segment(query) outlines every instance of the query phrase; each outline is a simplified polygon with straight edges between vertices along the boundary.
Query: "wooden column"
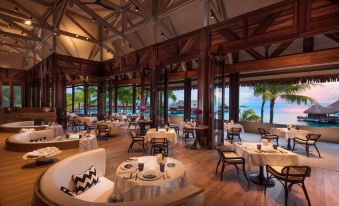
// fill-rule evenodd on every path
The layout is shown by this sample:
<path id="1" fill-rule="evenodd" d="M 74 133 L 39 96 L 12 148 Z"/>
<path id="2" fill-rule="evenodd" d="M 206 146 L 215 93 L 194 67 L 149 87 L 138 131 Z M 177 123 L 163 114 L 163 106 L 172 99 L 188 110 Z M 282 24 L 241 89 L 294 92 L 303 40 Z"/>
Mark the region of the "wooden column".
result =
<path id="1" fill-rule="evenodd" d="M 169 120 L 168 122 L 168 71 L 165 67 L 163 70 L 164 70 L 164 111 L 163 109 L 164 115 L 164 123 L 167 124 L 168 124 Z"/>
<path id="2" fill-rule="evenodd" d="M 109 80 L 109 115 L 112 115 L 112 80 Z"/>
<path id="3" fill-rule="evenodd" d="M 72 112 L 74 112 L 74 108 L 75 94 L 75 89 L 73 84 L 72 87 Z M 66 96 L 66 98 L 67 98 L 67 97 Z"/>
<path id="4" fill-rule="evenodd" d="M 239 73 L 231 73 L 230 78 L 230 120 L 235 120 L 233 121 L 238 122 L 239 120 L 239 92 L 240 82 Z"/>
<path id="5" fill-rule="evenodd" d="M 119 77 L 115 76 L 115 84 L 114 88 L 115 90 L 114 105 L 114 110 L 116 114 L 118 111 L 118 87 L 117 82 L 118 78 Z"/>
<path id="6" fill-rule="evenodd" d="M 157 92 L 157 77 L 156 72 L 157 72 L 156 68 L 153 68 L 151 71 L 151 92 L 150 90 L 151 96 L 151 106 L 150 104 L 151 109 L 150 116 L 153 121 L 151 127 L 155 127 L 159 125 L 157 125 L 156 116 L 156 110 Z"/>
<path id="7" fill-rule="evenodd" d="M 135 114 L 136 112 L 136 103 L 135 105 L 136 101 L 136 86 L 134 83 L 132 86 L 132 113 Z"/>
<path id="8" fill-rule="evenodd" d="M 84 85 L 84 115 L 87 116 L 88 112 L 87 113 L 88 105 L 88 85 L 86 82 Z M 99 101 L 99 98 L 98 99 Z"/>
<path id="9" fill-rule="evenodd" d="M 185 78 L 184 81 L 184 121 L 191 119 L 191 79 L 189 78 Z"/>

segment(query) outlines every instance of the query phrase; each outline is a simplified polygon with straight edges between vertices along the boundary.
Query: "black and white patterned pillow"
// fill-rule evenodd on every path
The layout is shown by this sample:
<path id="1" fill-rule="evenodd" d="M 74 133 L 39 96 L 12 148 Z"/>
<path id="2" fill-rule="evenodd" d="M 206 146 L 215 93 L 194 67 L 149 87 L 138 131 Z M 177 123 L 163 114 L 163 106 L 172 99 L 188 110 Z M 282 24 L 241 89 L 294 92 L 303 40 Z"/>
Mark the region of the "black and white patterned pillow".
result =
<path id="1" fill-rule="evenodd" d="M 74 197 L 74 194 L 67 188 L 62 186 L 61 188 L 60 186 L 60 190 L 66 194 L 70 196 Z"/>
<path id="2" fill-rule="evenodd" d="M 76 174 L 72 176 L 73 179 L 75 184 L 76 194 L 78 195 L 84 192 L 90 188 L 95 185 L 99 182 L 99 180 L 96 174 L 96 170 L 94 166 L 92 166 L 92 167 L 81 174 Z"/>

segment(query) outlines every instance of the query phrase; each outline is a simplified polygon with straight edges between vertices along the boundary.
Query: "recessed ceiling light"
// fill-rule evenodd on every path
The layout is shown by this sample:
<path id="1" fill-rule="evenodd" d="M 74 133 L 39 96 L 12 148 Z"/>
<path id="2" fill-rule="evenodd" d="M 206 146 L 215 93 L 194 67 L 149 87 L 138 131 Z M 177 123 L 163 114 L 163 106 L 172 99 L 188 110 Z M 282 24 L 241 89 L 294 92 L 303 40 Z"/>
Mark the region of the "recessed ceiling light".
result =
<path id="1" fill-rule="evenodd" d="M 93 16 L 92 21 L 93 22 L 97 21 L 96 20 Z"/>
<path id="2" fill-rule="evenodd" d="M 139 10 L 139 9 L 136 5 L 135 10 L 137 13 Z"/>
<path id="3" fill-rule="evenodd" d="M 105 26 L 103 28 L 105 32 L 107 29 L 107 27 Z"/>
<path id="4" fill-rule="evenodd" d="M 86 40 L 89 40 L 88 36 L 87 38 L 86 36 Z"/>
<path id="5" fill-rule="evenodd" d="M 75 35 L 78 39 L 79 35 L 78 34 Z"/>
<path id="6" fill-rule="evenodd" d="M 16 7 L 14 7 L 14 12 L 17 13 L 18 13 L 18 8 Z"/>
<path id="7" fill-rule="evenodd" d="M 212 11 L 211 14 L 210 18 L 213 19 L 214 19 L 214 13 Z"/>
<path id="8" fill-rule="evenodd" d="M 53 35 L 56 36 L 58 35 L 57 32 L 54 32 Z"/>
<path id="9" fill-rule="evenodd" d="M 32 17 L 31 17 L 23 23 L 27 24 L 25 25 L 32 25 Z"/>
<path id="10" fill-rule="evenodd" d="M 9 22 L 8 26 L 9 30 L 11 28 L 11 24 Z"/>

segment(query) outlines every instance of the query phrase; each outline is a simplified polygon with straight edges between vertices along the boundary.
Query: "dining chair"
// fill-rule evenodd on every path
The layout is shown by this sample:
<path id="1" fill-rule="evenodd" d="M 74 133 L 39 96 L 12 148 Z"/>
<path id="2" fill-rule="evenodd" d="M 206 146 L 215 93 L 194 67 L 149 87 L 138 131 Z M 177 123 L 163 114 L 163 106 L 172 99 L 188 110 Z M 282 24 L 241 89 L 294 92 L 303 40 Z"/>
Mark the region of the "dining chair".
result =
<path id="1" fill-rule="evenodd" d="M 227 129 L 227 134 L 226 139 L 230 141 L 232 143 L 235 137 L 237 137 L 239 142 L 241 142 L 241 139 L 240 134 L 242 131 L 242 129 L 240 128 L 229 128 L 231 129 Z"/>
<path id="2" fill-rule="evenodd" d="M 137 134 L 135 127 L 132 129 L 130 129 L 130 133 L 131 133 L 132 140 L 129 147 L 128 152 L 129 153 L 132 149 L 133 151 L 133 147 L 134 143 L 140 143 L 138 144 L 142 145 L 144 153 L 145 154 L 147 153 L 148 147 L 145 141 L 145 136 L 144 136 Z M 145 148 L 146 145 L 146 150 Z"/>
<path id="3" fill-rule="evenodd" d="M 186 140 L 190 138 L 190 134 L 191 135 L 193 139 L 194 137 L 194 133 L 193 129 L 189 129 L 184 127 L 183 130 L 183 136 L 182 136 L 185 140 L 186 143 Z"/>
<path id="4" fill-rule="evenodd" d="M 74 121 L 72 129 L 73 131 L 75 127 L 76 131 L 80 131 L 83 126 L 84 130 L 86 127 L 85 123 L 80 120 L 82 119 L 78 118 L 74 118 L 73 121 Z"/>
<path id="5" fill-rule="evenodd" d="M 132 117 L 128 117 L 127 122 L 128 120 L 129 125 L 128 123 L 128 127 L 129 129 L 131 125 L 136 126 L 137 126 L 137 123 L 136 118 Z"/>
<path id="6" fill-rule="evenodd" d="M 260 137 L 259 143 L 262 139 L 266 139 L 270 141 L 275 140 L 278 147 L 279 145 L 278 141 L 279 139 L 278 135 L 271 134 L 266 131 L 266 130 L 262 128 L 258 128 L 258 130 L 260 134 L 261 138 Z"/>
<path id="7" fill-rule="evenodd" d="M 161 153 L 163 151 L 166 157 L 167 155 L 168 157 L 168 140 L 165 138 L 152 138 L 151 141 L 151 146 L 152 144 L 151 150 L 151 154 L 153 155 Z"/>
<path id="8" fill-rule="evenodd" d="M 318 140 L 321 136 L 320 134 L 307 134 L 305 138 L 306 139 L 295 137 L 293 139 L 293 146 L 292 151 L 294 151 L 296 143 L 297 144 L 299 144 L 305 147 L 308 158 L 309 156 L 309 148 L 310 146 L 314 146 L 317 151 L 320 159 L 321 156 L 316 144 Z"/>
<path id="9" fill-rule="evenodd" d="M 311 168 L 308 166 L 273 166 L 267 165 L 266 168 L 267 177 L 264 191 L 266 195 L 266 192 L 267 186 L 269 179 L 275 178 L 276 179 L 283 185 L 285 193 L 285 206 L 287 206 L 287 201 L 289 193 L 289 191 L 291 191 L 293 185 L 295 184 L 301 186 L 305 194 L 309 206 L 311 205 L 310 201 L 305 185 L 305 181 L 306 177 L 310 177 L 311 173 Z"/>
<path id="10" fill-rule="evenodd" d="M 169 128 L 170 128 L 174 129 L 178 137 L 179 135 L 179 127 L 175 124 L 169 124 Z"/>
<path id="11" fill-rule="evenodd" d="M 237 170 L 237 171 L 239 175 L 239 170 L 238 165 L 242 165 L 242 167 L 243 173 L 249 185 L 250 183 L 248 177 L 246 173 L 245 166 L 245 160 L 244 158 L 237 155 L 234 150 L 231 149 L 226 147 L 217 146 L 216 148 L 218 152 L 219 156 L 219 160 L 216 169 L 216 174 L 217 174 L 220 163 L 222 166 L 221 168 L 220 181 L 222 181 L 223 175 L 224 170 L 227 165 L 234 165 Z"/>
<path id="12" fill-rule="evenodd" d="M 112 128 L 108 127 L 108 125 L 97 125 L 97 131 L 96 129 L 97 133 L 97 137 L 100 138 L 101 134 L 105 134 L 104 135 L 106 139 L 107 141 L 107 139 L 111 134 L 111 129 Z"/>

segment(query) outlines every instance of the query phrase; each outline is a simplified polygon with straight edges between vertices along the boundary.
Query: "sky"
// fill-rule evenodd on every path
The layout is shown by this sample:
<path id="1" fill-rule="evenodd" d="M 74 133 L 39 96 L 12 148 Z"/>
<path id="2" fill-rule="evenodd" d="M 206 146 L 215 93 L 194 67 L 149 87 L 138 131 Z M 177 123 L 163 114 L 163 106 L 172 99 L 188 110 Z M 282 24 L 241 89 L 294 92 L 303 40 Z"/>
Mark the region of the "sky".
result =
<path id="1" fill-rule="evenodd" d="M 339 82 L 330 82 L 328 83 L 321 83 L 314 87 L 300 94 L 303 95 L 314 98 L 316 101 L 320 103 L 325 105 L 330 104 L 338 100 L 339 100 Z M 259 97 L 255 97 L 253 94 L 253 88 L 249 87 L 241 87 L 240 90 L 240 104 L 255 102 L 260 102 L 261 98 Z M 172 92 L 177 96 L 177 101 L 179 100 L 183 100 L 184 98 L 184 91 L 182 90 L 177 90 Z M 192 90 L 192 100 L 197 99 L 197 90 Z M 275 102 L 280 103 L 286 102 L 283 100 L 279 99 Z M 225 95 L 227 99 L 228 94 L 228 90 L 225 90 Z"/>

